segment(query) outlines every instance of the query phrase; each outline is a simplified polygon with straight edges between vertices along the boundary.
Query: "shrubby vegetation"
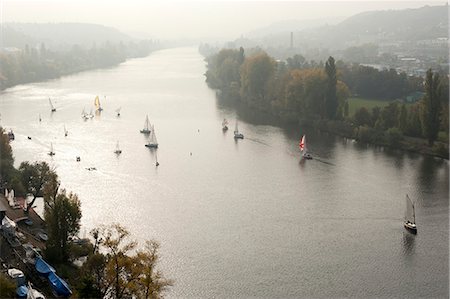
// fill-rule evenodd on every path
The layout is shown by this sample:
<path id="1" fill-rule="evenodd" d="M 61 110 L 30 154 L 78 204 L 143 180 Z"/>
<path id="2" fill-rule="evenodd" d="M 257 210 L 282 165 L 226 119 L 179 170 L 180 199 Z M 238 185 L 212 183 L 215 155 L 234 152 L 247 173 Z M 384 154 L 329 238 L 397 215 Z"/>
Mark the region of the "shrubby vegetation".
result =
<path id="1" fill-rule="evenodd" d="M 399 74 L 394 70 L 379 71 L 373 68 L 357 65 L 348 65 L 341 61 L 335 62 L 334 58 L 330 56 L 325 64 L 306 61 L 301 55 L 296 55 L 284 61 L 276 61 L 261 50 L 247 57 L 242 46 L 239 50 L 231 49 L 224 49 L 213 55 L 207 57 L 208 67 L 206 81 L 210 87 L 218 89 L 222 99 L 239 101 L 254 109 L 272 114 L 287 122 L 306 123 L 317 126 L 322 129 L 367 142 L 405 148 L 412 148 L 407 142 L 417 142 L 416 138 L 426 138 L 428 146 L 425 152 L 448 158 L 449 108 L 449 91 L 447 74 L 433 73 L 431 69 L 427 72 L 425 83 L 422 78 L 408 77 L 403 73 Z M 359 108 L 353 115 L 349 115 L 349 105 L 347 99 L 352 93 L 373 98 L 392 99 L 383 107 L 374 107 L 370 110 L 364 107 Z M 416 91 L 425 92 L 425 96 L 418 102 L 406 105 L 401 99 L 405 99 L 409 94 Z M 340 133 L 336 128 L 344 128 Z M 436 141 L 440 145 L 432 147 Z"/>

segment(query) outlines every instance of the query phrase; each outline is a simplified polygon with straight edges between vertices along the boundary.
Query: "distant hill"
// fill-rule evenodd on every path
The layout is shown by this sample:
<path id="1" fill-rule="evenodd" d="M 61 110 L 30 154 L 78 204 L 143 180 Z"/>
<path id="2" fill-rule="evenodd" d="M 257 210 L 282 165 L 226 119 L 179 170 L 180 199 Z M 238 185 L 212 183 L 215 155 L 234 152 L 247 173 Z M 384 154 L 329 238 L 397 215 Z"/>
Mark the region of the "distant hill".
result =
<path id="1" fill-rule="evenodd" d="M 342 17 L 329 17 L 331 18 L 321 19 L 295 20 L 286 20 L 273 23 L 268 26 L 251 31 L 245 34 L 245 37 L 251 38 L 255 38 L 282 33 L 296 31 L 313 28 L 317 28 L 319 26 L 336 24 L 346 18 Z"/>
<path id="2" fill-rule="evenodd" d="M 294 32 L 294 39 L 297 46 L 313 48 L 327 48 L 334 50 L 371 43 L 410 41 L 427 40 L 442 37 L 448 37 L 448 4 L 439 6 L 427 6 L 415 9 L 372 11 L 360 13 L 346 19 L 338 23 L 327 22 L 318 27 L 311 28 L 314 22 L 290 21 L 277 23 L 265 28 L 258 29 L 248 34 L 247 38 L 258 40 L 260 45 L 269 47 L 278 46 L 289 46 L 289 40 L 290 32 Z"/>
<path id="3" fill-rule="evenodd" d="M 70 47 L 76 44 L 83 47 L 90 47 L 94 44 L 101 44 L 108 41 L 113 43 L 130 41 L 132 38 L 114 28 L 93 24 L 69 23 L 8 23 L 4 24 L 3 43 L 3 47 L 16 47 L 23 48 L 26 43 L 30 46 L 35 46 L 43 42 L 49 48 L 61 48 Z"/>
<path id="4" fill-rule="evenodd" d="M 416 9 L 378 11 L 364 12 L 351 17 L 334 26 L 330 26 L 326 31 L 316 30 L 313 34 L 319 34 L 323 38 L 325 43 L 329 39 L 329 44 L 356 43 L 359 41 L 365 42 L 396 41 L 413 41 L 431 39 L 448 36 L 448 5 L 442 6 L 427 6 Z"/>

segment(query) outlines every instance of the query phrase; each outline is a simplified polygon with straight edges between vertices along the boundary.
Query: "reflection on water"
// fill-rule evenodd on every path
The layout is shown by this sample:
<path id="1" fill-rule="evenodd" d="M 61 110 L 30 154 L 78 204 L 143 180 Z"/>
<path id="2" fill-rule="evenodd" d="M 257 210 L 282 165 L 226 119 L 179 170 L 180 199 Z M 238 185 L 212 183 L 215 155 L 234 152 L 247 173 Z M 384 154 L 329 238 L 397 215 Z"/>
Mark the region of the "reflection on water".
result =
<path id="1" fill-rule="evenodd" d="M 204 83 L 205 63 L 194 48 L 182 48 L 156 52 L 146 58 L 127 61 L 116 68 L 86 72 L 56 80 L 13 88 L 3 92 L 0 101 L 3 125 L 16 131 L 16 140 L 12 143 L 16 165 L 25 160 L 43 160 L 55 167 L 64 187 L 78 194 L 82 205 L 82 230 L 87 231 L 102 223 L 119 222 L 126 225 L 137 241 L 154 238 L 161 242 L 162 268 L 165 274 L 176 282 L 168 298 L 286 298 L 379 297 L 448 297 L 448 262 L 448 233 L 448 164 L 414 155 L 395 152 L 322 133 L 310 128 L 284 127 L 271 117 L 240 107 L 237 114 L 233 105 L 221 102 Z M 415 201 L 419 235 L 414 240 L 404 233 L 402 222 L 405 207 L 404 199 L 407 192 Z M 148 139 L 140 133 L 146 113 L 157 126 L 159 148 L 153 152 L 144 146 Z M 96 94 L 108 94 L 102 103 L 103 111 L 86 122 L 80 116 L 83 107 L 91 108 Z M 314 160 L 302 160 L 298 142 L 302 134 L 307 134 L 308 149 L 313 153 Z M 47 116 L 49 95 L 57 99 L 57 112 Z M 233 130 L 236 119 L 245 138 L 234 141 Z M 223 133 L 221 124 L 225 117 L 230 121 L 230 129 Z M 53 158 L 46 155 L 52 141 L 57 154 Z M 113 153 L 118 139 L 122 152 L 119 158 Z M 70 128 L 70 136 L 64 137 L 63 124 Z M 120 119 L 116 115 L 116 107 L 122 107 Z M 415 284 L 421 288 L 411 288 L 411 276 Z M 40 124 L 36 118 L 40 114 L 44 117 Z M 95 167 L 97 171 L 86 171 L 87 167 Z M 81 162 L 75 162 L 75 156 L 81 156 Z M 162 163 L 155 167 L 156 158 Z"/>
<path id="2" fill-rule="evenodd" d="M 403 239 L 403 253 L 405 256 L 409 256 L 414 254 L 415 250 L 415 240 L 416 236 L 406 231 L 404 231 L 402 241 Z"/>

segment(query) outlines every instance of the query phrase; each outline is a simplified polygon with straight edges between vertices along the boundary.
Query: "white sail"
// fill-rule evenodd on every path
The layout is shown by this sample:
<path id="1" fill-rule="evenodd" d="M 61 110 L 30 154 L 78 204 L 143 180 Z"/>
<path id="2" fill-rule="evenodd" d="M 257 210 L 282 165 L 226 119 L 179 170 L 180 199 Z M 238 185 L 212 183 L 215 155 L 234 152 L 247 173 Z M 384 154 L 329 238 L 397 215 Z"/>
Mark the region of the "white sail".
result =
<path id="1" fill-rule="evenodd" d="M 146 115 L 146 118 L 144 124 L 144 128 L 141 130 L 140 131 L 141 133 L 148 134 L 151 132 L 151 125 L 148 118 L 148 115 Z"/>
<path id="2" fill-rule="evenodd" d="M 68 134 L 68 132 L 64 123 L 64 132 L 66 137 Z"/>
<path id="3" fill-rule="evenodd" d="M 408 195 L 406 195 L 406 204 L 405 217 L 405 221 L 416 224 L 415 223 L 415 212 L 414 205 Z"/>
<path id="4" fill-rule="evenodd" d="M 120 114 L 121 108 L 120 106 L 119 108 L 115 110 L 117 114 Z"/>
<path id="5" fill-rule="evenodd" d="M 234 133 L 239 133 L 238 128 L 238 123 L 236 120 L 235 129 Z"/>
<path id="6" fill-rule="evenodd" d="M 154 127 L 152 124 L 151 128 L 151 132 L 150 141 L 151 144 L 158 144 L 157 141 L 157 140 Z"/>
<path id="7" fill-rule="evenodd" d="M 149 130 L 150 126 L 148 115 L 147 114 L 146 119 L 144 125 L 144 130 L 147 131 Z"/>
<path id="8" fill-rule="evenodd" d="M 228 125 L 228 121 L 224 118 L 224 119 L 222 123 L 223 128 L 224 127 Z"/>
<path id="9" fill-rule="evenodd" d="M 51 111 L 55 111 L 56 110 L 53 105 L 51 100 L 49 97 L 49 102 L 51 107 Z"/>
<path id="10" fill-rule="evenodd" d="M 8 190 L 9 189 L 5 188 L 5 198 L 8 198 L 9 195 Z"/>

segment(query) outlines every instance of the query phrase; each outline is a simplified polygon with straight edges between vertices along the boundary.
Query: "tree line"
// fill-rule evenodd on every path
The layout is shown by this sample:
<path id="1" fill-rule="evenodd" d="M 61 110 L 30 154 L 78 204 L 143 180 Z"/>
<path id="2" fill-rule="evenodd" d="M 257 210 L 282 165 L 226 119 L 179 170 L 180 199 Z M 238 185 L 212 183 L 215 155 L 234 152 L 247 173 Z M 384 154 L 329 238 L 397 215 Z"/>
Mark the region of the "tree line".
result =
<path id="1" fill-rule="evenodd" d="M 123 62 L 128 58 L 142 57 L 147 55 L 158 46 L 153 41 L 139 41 L 141 42 L 117 43 L 106 42 L 98 45 L 94 44 L 91 48 L 85 48 L 78 45 L 73 45 L 68 51 L 57 51 L 46 48 L 45 44 L 42 44 L 38 47 L 31 47 L 27 45 L 22 49 L 14 49 L 11 51 L 4 51 L 0 52 L 0 90 L 2 90 L 15 85 L 57 78 L 61 76 L 90 69 L 107 67 L 116 65 Z"/>
<path id="2" fill-rule="evenodd" d="M 77 195 L 60 188 L 60 181 L 56 172 L 45 162 L 22 162 L 17 170 L 13 165 L 14 160 L 8 136 L 0 126 L 0 183 L 3 188 L 14 188 L 16 196 L 26 197 L 31 195 L 31 201 L 24 212 L 27 216 L 37 197 L 44 197 L 44 220 L 46 224 L 48 239 L 43 255 L 45 259 L 57 269 L 59 274 L 67 278 L 77 298 L 161 298 L 168 288 L 173 285 L 173 281 L 164 277 L 163 273 L 157 267 L 159 259 L 159 243 L 154 240 L 147 241 L 144 247 L 138 249 L 138 243 L 130 239 L 130 234 L 126 228 L 117 223 L 97 227 L 90 231 L 91 240 L 83 240 L 75 243 L 80 229 L 81 211 L 81 203 Z M 79 269 L 71 263 L 80 256 L 87 256 L 86 262 Z M 0 276 L 0 293 L 6 292 L 5 278 Z"/>
<path id="3" fill-rule="evenodd" d="M 422 78 L 410 77 L 403 73 L 398 74 L 395 70 L 379 71 L 370 67 L 336 61 L 330 56 L 325 63 L 308 62 L 300 55 L 295 55 L 284 61 L 276 61 L 262 50 L 247 57 L 243 48 L 238 49 L 224 49 L 206 58 L 207 64 L 206 81 L 210 87 L 219 90 L 221 98 L 243 102 L 253 109 L 272 114 L 288 122 L 298 122 L 314 124 L 331 131 L 372 143 L 383 144 L 398 147 L 403 140 L 403 136 L 426 138 L 431 147 L 441 134 L 439 148 L 435 149 L 438 155 L 448 157 L 448 98 L 449 94 L 447 74 L 434 73 L 431 69 L 427 72 L 425 82 Z M 349 96 L 356 94 L 371 98 L 391 99 L 386 108 L 376 107 L 369 111 L 365 108 L 361 108 L 353 115 L 349 115 Z M 406 105 L 393 99 L 405 98 L 409 93 L 423 90 L 425 95 L 418 103 Z"/>

